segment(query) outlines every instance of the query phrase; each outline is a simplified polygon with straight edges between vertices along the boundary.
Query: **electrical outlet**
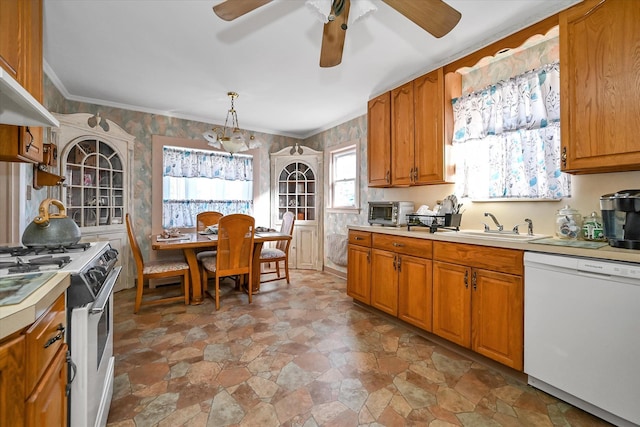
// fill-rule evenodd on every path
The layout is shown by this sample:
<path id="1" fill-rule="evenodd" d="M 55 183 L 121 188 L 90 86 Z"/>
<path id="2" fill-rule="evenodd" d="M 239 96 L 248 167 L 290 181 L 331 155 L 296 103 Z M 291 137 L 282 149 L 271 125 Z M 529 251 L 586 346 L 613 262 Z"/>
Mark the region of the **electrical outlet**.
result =
<path id="1" fill-rule="evenodd" d="M 31 200 L 32 196 L 32 187 L 31 185 L 27 185 L 26 188 L 26 200 Z"/>

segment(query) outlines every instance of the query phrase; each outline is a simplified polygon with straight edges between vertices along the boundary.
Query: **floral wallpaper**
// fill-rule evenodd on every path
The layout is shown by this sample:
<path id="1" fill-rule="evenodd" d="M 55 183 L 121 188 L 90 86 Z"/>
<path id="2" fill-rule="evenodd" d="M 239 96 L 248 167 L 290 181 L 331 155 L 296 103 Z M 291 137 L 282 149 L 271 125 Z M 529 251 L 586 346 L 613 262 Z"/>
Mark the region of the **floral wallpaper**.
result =
<path id="1" fill-rule="evenodd" d="M 137 232 L 142 236 L 151 234 L 151 189 L 149 185 L 152 179 L 151 160 L 152 135 L 159 135 L 191 139 L 202 139 L 202 133 L 211 128 L 212 124 L 105 106 L 68 100 L 59 91 L 49 78 L 45 74 L 44 83 L 44 105 L 50 111 L 63 114 L 82 113 L 97 113 L 121 126 L 124 130 L 136 138 L 133 158 L 135 175 L 132 179 L 134 190 L 132 215 Z M 262 195 L 270 192 L 270 164 L 269 153 L 277 151 L 287 146 L 293 146 L 296 142 L 303 143 L 300 139 L 278 135 L 255 132 L 255 136 L 262 142 L 260 153 L 254 160 L 260 162 L 261 175 L 256 182 Z M 34 190 L 32 198 L 28 203 L 27 218 L 34 218 L 41 201 L 56 193 L 56 188 L 45 187 L 40 190 Z M 142 254 L 148 254 L 150 250 L 149 242 L 145 239 L 140 239 Z M 322 147 L 309 143 L 310 148 L 322 150 Z"/>

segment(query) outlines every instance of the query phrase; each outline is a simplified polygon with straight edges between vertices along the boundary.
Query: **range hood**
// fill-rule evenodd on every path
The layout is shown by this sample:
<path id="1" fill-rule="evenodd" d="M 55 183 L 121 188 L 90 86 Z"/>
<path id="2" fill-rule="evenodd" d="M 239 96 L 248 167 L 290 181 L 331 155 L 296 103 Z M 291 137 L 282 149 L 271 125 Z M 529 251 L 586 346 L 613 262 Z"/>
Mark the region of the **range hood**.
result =
<path id="1" fill-rule="evenodd" d="M 60 122 L 48 111 L 24 88 L 0 66 L 0 124 L 16 125 L 21 126 L 50 127 L 58 127 Z"/>

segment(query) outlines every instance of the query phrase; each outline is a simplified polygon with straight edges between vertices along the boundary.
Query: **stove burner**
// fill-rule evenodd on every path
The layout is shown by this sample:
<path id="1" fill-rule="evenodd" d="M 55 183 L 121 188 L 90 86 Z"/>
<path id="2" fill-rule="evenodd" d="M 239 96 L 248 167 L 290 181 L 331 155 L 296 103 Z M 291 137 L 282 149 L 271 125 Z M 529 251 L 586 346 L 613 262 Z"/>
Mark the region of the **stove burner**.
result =
<path id="1" fill-rule="evenodd" d="M 8 246 L 0 247 L 0 254 L 8 254 L 12 256 L 37 255 L 42 253 L 45 254 L 66 253 L 80 250 L 85 251 L 91 247 L 91 243 L 84 242 L 86 243 L 78 243 L 70 245 L 52 245 L 28 247 L 20 246 L 6 247 Z"/>
<path id="2" fill-rule="evenodd" d="M 34 265 L 57 265 L 59 268 L 71 262 L 71 257 L 67 256 L 54 257 L 50 255 L 46 255 L 48 256 L 44 256 L 37 258 L 29 259 L 28 263 Z"/>
<path id="3" fill-rule="evenodd" d="M 23 264 L 17 263 L 16 266 L 8 268 L 8 272 L 11 273 L 25 273 L 39 271 L 39 266 L 35 265 L 27 264 Z"/>
<path id="4" fill-rule="evenodd" d="M 44 248 L 49 254 L 60 253 L 66 253 L 73 250 L 81 249 L 85 251 L 92 245 L 89 243 L 77 243 L 70 245 L 57 245 L 47 246 Z"/>

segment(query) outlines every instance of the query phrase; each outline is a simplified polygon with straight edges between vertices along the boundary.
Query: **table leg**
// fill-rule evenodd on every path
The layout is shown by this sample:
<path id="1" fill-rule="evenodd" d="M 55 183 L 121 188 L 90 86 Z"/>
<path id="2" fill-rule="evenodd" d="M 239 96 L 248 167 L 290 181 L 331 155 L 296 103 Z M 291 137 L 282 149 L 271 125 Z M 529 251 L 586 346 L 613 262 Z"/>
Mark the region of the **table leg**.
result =
<path id="1" fill-rule="evenodd" d="M 263 245 L 263 242 L 254 242 L 254 249 L 252 263 L 253 261 L 252 272 L 252 293 L 258 293 L 260 290 L 260 256 Z"/>
<path id="2" fill-rule="evenodd" d="M 195 251 L 189 248 L 185 248 L 183 252 L 190 269 L 190 275 L 192 294 L 191 301 L 193 305 L 200 305 L 203 301 L 203 293 L 201 277 L 198 263 Z"/>

